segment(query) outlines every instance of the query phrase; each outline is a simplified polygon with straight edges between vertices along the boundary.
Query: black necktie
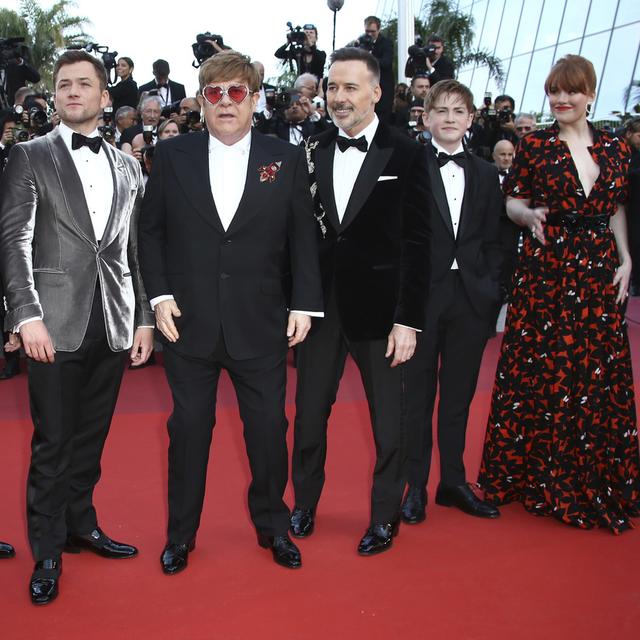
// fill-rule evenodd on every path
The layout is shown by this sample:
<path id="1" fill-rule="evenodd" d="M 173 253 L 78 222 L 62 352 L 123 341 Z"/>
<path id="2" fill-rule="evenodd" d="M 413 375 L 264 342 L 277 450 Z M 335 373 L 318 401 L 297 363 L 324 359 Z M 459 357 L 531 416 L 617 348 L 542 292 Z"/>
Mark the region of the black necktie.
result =
<path id="1" fill-rule="evenodd" d="M 445 165 L 450 161 L 454 162 L 459 166 L 463 168 L 466 166 L 466 157 L 463 151 L 459 153 L 451 155 L 440 151 L 437 155 L 437 160 L 440 168 Z"/>
<path id="2" fill-rule="evenodd" d="M 341 152 L 345 152 L 348 148 L 353 147 L 365 153 L 367 152 L 368 148 L 368 143 L 364 135 L 356 139 L 352 138 L 348 138 L 343 136 L 337 136 L 336 142 Z"/>
<path id="3" fill-rule="evenodd" d="M 74 132 L 72 136 L 72 149 L 75 150 L 79 149 L 83 146 L 87 146 L 90 150 L 96 154 L 100 151 L 102 139 L 100 136 L 93 137 L 91 138 L 78 133 Z"/>

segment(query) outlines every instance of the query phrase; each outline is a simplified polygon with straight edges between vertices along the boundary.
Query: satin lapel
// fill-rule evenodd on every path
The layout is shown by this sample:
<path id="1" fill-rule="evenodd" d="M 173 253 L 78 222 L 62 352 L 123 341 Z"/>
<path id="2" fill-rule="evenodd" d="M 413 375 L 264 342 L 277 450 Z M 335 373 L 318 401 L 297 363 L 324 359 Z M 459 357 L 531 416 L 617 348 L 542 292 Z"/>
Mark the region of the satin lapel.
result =
<path id="1" fill-rule="evenodd" d="M 315 170 L 320 199 L 329 220 L 337 231 L 340 226 L 335 199 L 335 195 L 333 187 L 333 170 L 335 150 L 335 141 L 325 145 L 318 145 L 315 151 Z"/>
<path id="2" fill-rule="evenodd" d="M 70 153 L 57 129 L 54 129 L 47 137 L 54 166 L 58 176 L 61 194 L 71 218 L 80 234 L 93 245 L 97 246 L 95 234 L 88 209 L 81 181 Z"/>
<path id="3" fill-rule="evenodd" d="M 449 207 L 439 167 L 435 157 L 433 153 L 429 153 L 428 162 L 428 169 L 431 186 L 432 194 L 437 206 L 438 211 L 442 218 L 451 236 L 455 238 Z"/>
<path id="4" fill-rule="evenodd" d="M 259 168 L 282 159 L 282 156 L 265 147 L 259 133 L 253 131 L 251 135 L 251 143 L 245 183 L 243 194 L 237 209 L 226 233 L 234 232 L 259 213 L 268 200 L 270 190 L 277 186 L 278 176 L 276 172 L 274 183 L 260 182 L 260 173 Z"/>
<path id="5" fill-rule="evenodd" d="M 473 207 L 475 200 L 478 180 L 477 175 L 477 166 L 474 158 L 467 151 L 467 160 L 465 174 L 465 186 L 458 233 L 458 237 L 462 237 L 471 221 L 473 213 Z"/>
<path id="6" fill-rule="evenodd" d="M 101 243 L 101 249 L 107 247 L 113 240 L 117 236 L 122 218 L 123 206 L 127 201 L 132 188 L 136 188 L 136 184 L 132 184 L 128 176 L 124 162 L 121 158 L 110 145 L 103 141 L 102 148 L 106 154 L 109 161 L 111 172 L 111 177 L 114 186 L 111 210 Z"/>
<path id="7" fill-rule="evenodd" d="M 374 138 L 365 158 L 364 162 L 357 177 L 343 217 L 341 228 L 343 230 L 352 223 L 374 188 L 376 186 L 378 179 L 382 174 L 393 152 L 393 147 L 382 147 L 378 145 L 376 138 Z"/>
<path id="8" fill-rule="evenodd" d="M 200 134 L 193 133 L 185 135 L 187 146 L 179 147 L 170 156 L 173 162 L 175 173 L 179 178 L 179 182 L 192 205 L 203 219 L 222 234 L 225 232 L 217 211 L 211 191 L 209 171 L 209 135 L 207 131 Z"/>

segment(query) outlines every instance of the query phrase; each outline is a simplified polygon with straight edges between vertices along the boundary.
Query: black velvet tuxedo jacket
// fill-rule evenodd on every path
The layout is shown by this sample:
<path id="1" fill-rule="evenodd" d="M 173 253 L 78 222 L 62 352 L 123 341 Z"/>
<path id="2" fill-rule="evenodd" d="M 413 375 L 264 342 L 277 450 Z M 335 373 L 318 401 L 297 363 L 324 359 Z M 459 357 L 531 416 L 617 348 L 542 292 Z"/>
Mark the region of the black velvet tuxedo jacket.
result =
<path id="1" fill-rule="evenodd" d="M 348 338 L 354 340 L 370 340 L 387 338 L 395 322 L 420 330 L 424 327 L 425 315 L 424 302 L 428 294 L 430 252 L 429 241 L 430 196 L 424 148 L 389 126 L 380 123 L 357 179 L 341 224 L 338 218 L 333 187 L 333 165 L 337 128 L 310 139 L 319 143 L 314 152 L 315 173 L 320 203 L 325 212 L 326 236 L 317 224 L 316 232 L 325 299 L 334 294 L 343 329 Z M 316 202 L 316 216 L 323 212 Z"/>
<path id="2" fill-rule="evenodd" d="M 185 98 L 186 97 L 186 93 L 184 85 L 173 81 L 169 79 L 168 83 L 171 95 L 171 101 L 172 103 Z M 150 91 L 158 88 L 155 79 L 138 87 L 138 97 L 140 97 L 143 92 Z"/>
<path id="3" fill-rule="evenodd" d="M 482 316 L 490 319 L 497 314 L 501 302 L 500 279 L 504 254 L 501 246 L 500 221 L 503 204 L 503 199 L 496 166 L 466 151 L 467 163 L 465 170 L 465 189 L 457 236 L 455 236 L 445 191 L 434 149 L 431 145 L 426 145 L 432 199 L 431 276 L 432 283 L 430 301 L 437 303 L 437 286 L 447 275 L 455 258 L 466 291 L 476 312 Z"/>
<path id="4" fill-rule="evenodd" d="M 303 149 L 275 138 L 264 136 L 253 130 L 245 188 L 237 211 L 227 230 L 223 228 L 211 192 L 209 175 L 208 132 L 186 134 L 159 143 L 156 148 L 152 172 L 143 202 L 140 229 L 140 256 L 143 279 L 149 288 L 149 299 L 166 294 L 173 295 L 183 315 L 175 320 L 181 338 L 172 347 L 184 354 L 205 357 L 213 353 L 222 328 L 228 355 L 237 360 L 261 357 L 287 348 L 287 308 L 303 311 L 322 311 L 323 307 L 317 255 L 315 248 L 313 208 L 308 186 L 308 173 Z M 264 166 L 276 166 L 271 179 L 265 177 Z"/>

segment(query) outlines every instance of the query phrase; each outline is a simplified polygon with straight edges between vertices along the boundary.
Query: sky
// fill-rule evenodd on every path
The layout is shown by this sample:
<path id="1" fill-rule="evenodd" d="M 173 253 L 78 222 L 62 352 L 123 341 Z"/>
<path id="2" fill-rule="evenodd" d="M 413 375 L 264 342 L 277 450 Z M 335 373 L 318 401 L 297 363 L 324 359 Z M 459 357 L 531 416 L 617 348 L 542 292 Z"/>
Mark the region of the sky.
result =
<path id="1" fill-rule="evenodd" d="M 281 70 L 273 54 L 276 49 L 286 42 L 287 22 L 291 21 L 294 26 L 312 23 L 317 26 L 319 35 L 318 46 L 328 54 L 332 51 L 333 12 L 329 10 L 326 0 L 232 0 L 228 2 L 170 2 L 165 0 L 117 2 L 111 5 L 96 1 L 76 0 L 75 15 L 85 16 L 91 21 L 86 30 L 92 37 L 92 41 L 133 59 L 135 65 L 134 78 L 139 85 L 152 80 L 152 62 L 159 58 L 167 59 L 171 68 L 170 78 L 185 85 L 188 95 L 194 95 L 197 88 L 197 70 L 192 67 L 193 57 L 191 46 L 197 34 L 208 31 L 222 36 L 225 44 L 262 62 L 265 66 L 267 79 L 278 76 Z M 386 4 L 377 0 L 345 0 L 343 8 L 337 13 L 336 36 L 336 47 L 343 46 L 363 33 L 363 19 Z M 3 8 L 19 10 L 19 0 L 2 0 Z M 47 0 L 39 0 L 42 6 L 49 7 L 54 3 Z"/>

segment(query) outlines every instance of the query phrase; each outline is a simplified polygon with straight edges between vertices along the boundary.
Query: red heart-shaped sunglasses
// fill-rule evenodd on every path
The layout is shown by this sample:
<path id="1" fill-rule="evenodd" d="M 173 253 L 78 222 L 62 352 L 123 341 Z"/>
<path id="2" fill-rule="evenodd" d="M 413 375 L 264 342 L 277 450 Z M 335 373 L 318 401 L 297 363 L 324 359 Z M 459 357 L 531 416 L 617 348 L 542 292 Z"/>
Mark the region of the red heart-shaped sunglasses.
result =
<path id="1" fill-rule="evenodd" d="M 203 88 L 202 93 L 204 97 L 211 105 L 215 105 L 219 103 L 224 95 L 228 96 L 230 100 L 237 104 L 241 104 L 249 94 L 255 93 L 248 89 L 248 87 L 244 85 L 232 85 L 224 89 L 223 87 L 215 85 L 208 85 Z"/>

